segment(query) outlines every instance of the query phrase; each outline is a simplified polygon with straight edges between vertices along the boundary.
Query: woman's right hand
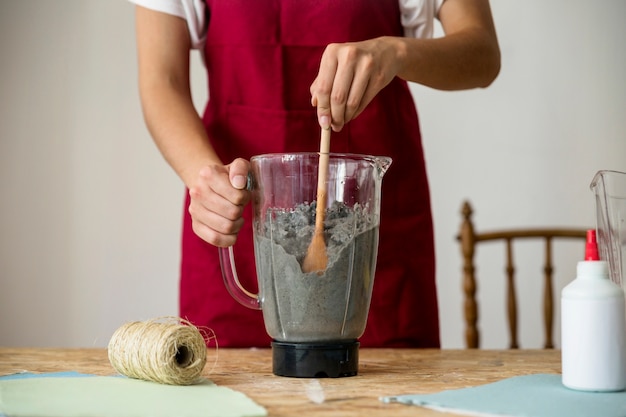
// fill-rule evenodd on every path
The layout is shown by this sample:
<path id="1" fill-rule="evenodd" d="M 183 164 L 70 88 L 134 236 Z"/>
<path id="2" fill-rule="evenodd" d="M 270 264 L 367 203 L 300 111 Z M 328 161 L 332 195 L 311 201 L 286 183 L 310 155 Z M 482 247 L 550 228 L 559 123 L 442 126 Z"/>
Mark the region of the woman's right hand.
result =
<path id="1" fill-rule="evenodd" d="M 250 191 L 246 189 L 247 177 L 250 165 L 245 159 L 238 158 L 228 165 L 211 165 L 203 167 L 199 172 L 193 184 L 189 189 L 190 198 L 191 202 L 188 209 L 191 216 L 193 230 L 201 238 L 207 242 L 219 247 L 227 247 L 235 244 L 238 233 L 244 224 L 243 213 L 245 205 L 249 202 L 251 195 Z"/>
<path id="2" fill-rule="evenodd" d="M 250 192 L 245 189 L 249 162 L 238 158 L 228 165 L 223 165 L 208 139 L 206 131 L 192 100 L 189 81 L 189 58 L 191 43 L 186 22 L 178 17 L 137 6 L 136 19 L 140 90 L 144 115 L 151 134 L 160 151 L 190 191 L 191 202 L 188 209 L 192 219 L 193 230 L 200 238 L 216 246 L 225 247 L 233 245 L 243 224 L 243 209 L 250 199 Z"/>

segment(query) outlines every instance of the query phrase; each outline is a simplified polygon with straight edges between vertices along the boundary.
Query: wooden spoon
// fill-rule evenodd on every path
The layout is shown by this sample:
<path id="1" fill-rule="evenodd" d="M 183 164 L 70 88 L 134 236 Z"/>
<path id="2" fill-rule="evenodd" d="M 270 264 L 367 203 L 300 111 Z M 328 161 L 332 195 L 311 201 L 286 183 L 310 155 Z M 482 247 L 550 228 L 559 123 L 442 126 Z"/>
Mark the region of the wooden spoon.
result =
<path id="1" fill-rule="evenodd" d="M 319 274 L 326 269 L 328 261 L 327 250 L 324 237 L 324 225 L 325 211 L 327 199 L 327 182 L 329 162 L 330 132 L 331 130 L 329 126 L 328 128 L 322 128 L 321 134 L 319 164 L 318 169 L 317 199 L 315 228 L 313 236 L 302 265 L 303 272 L 307 273 L 317 271 Z"/>

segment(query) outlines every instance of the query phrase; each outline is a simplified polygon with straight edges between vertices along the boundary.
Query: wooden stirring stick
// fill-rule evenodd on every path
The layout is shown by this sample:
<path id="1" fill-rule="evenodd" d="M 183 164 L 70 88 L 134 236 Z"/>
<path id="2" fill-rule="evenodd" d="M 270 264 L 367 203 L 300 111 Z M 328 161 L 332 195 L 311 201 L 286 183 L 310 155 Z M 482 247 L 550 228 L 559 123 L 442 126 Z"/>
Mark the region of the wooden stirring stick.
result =
<path id="1" fill-rule="evenodd" d="M 324 236 L 324 225 L 325 211 L 327 199 L 327 181 L 329 165 L 330 135 L 330 127 L 321 129 L 320 154 L 319 159 L 317 193 L 316 220 L 314 233 L 306 255 L 303 261 L 302 268 L 305 273 L 317 271 L 320 273 L 326 269 L 328 261 L 326 246 Z"/>

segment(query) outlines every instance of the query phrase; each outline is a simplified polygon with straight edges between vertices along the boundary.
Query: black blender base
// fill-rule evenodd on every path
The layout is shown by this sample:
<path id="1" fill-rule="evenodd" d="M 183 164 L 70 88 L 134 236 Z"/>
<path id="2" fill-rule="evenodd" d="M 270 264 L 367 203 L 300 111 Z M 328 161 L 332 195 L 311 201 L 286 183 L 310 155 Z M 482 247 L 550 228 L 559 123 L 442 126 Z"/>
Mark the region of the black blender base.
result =
<path id="1" fill-rule="evenodd" d="M 333 378 L 355 376 L 358 371 L 358 356 L 359 342 L 355 340 L 346 342 L 328 343 L 295 343 L 272 341 L 273 363 L 273 374 L 280 376 L 306 378 Z"/>

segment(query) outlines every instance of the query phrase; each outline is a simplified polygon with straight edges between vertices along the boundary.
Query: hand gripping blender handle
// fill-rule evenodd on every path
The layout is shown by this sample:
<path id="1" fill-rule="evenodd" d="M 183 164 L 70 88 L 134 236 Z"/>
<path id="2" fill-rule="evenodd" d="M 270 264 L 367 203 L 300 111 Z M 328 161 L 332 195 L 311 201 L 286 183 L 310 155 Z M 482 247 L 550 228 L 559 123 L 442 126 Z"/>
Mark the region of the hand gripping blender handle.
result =
<path id="1" fill-rule="evenodd" d="M 226 288 L 233 298 L 241 304 L 249 308 L 259 310 L 261 309 L 261 305 L 258 294 L 251 293 L 242 286 L 239 280 L 235 264 L 233 246 L 226 248 L 218 248 L 221 268 L 223 278 Z M 249 171 L 247 178 L 246 190 L 252 191 L 254 187 L 254 181 L 251 173 Z"/>
<path id="2" fill-rule="evenodd" d="M 234 259 L 233 246 L 226 248 L 218 248 L 222 274 L 226 288 L 233 298 L 241 304 L 249 308 L 258 310 L 261 309 L 260 303 L 258 295 L 250 292 L 241 285 L 236 269 Z"/>

